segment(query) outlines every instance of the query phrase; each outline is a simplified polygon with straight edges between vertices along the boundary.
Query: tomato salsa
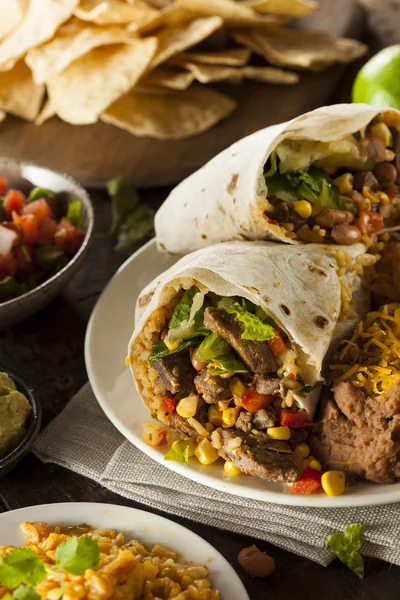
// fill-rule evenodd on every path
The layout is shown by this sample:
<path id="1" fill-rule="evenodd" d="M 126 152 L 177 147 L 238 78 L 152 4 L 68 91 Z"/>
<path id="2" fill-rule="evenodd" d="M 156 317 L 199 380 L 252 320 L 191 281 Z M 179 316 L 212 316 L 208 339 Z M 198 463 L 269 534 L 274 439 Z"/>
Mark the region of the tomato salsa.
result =
<path id="1" fill-rule="evenodd" d="M 0 302 L 17 297 L 35 288 L 64 267 L 78 251 L 83 242 L 85 235 L 81 213 L 81 202 L 77 200 L 69 203 L 66 215 L 59 214 L 62 209 L 57 200 L 57 195 L 50 190 L 36 187 L 26 196 L 21 190 L 9 188 L 4 178 L 0 176 Z"/>

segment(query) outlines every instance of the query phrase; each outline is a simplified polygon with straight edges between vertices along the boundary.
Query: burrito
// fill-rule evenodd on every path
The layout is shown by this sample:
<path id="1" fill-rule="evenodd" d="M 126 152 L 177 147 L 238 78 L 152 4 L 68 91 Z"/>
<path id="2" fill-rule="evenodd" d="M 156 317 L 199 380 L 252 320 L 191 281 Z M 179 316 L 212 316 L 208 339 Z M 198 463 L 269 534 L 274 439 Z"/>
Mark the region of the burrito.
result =
<path id="1" fill-rule="evenodd" d="M 228 242 L 205 248 L 183 258 L 158 278 L 156 287 L 150 285 L 137 301 L 142 313 L 129 344 L 128 360 L 139 393 L 154 418 L 193 442 L 196 455 L 204 465 L 220 456 L 243 472 L 278 482 L 294 482 L 301 473 L 293 460 L 293 450 L 306 439 L 324 381 L 324 363 L 334 345 L 354 327 L 355 320 L 368 311 L 368 299 L 361 280 L 363 267 L 371 258 L 360 243 L 351 247 L 306 245 L 300 253 L 296 246 L 287 246 L 284 253 L 280 244 L 264 242 Z M 153 427 L 145 429 L 144 442 L 154 446 L 166 444 L 166 431 Z"/>
<path id="2" fill-rule="evenodd" d="M 320 108 L 285 123 L 266 128 L 238 141 L 185 180 L 173 190 L 156 215 L 155 228 L 159 250 L 175 254 L 184 254 L 218 242 L 234 240 L 273 240 L 292 244 L 304 242 L 350 245 L 361 241 L 368 244 L 371 236 L 381 231 L 400 225 L 400 194 L 398 190 L 400 162 L 400 112 L 393 109 L 383 109 L 361 104 L 343 104 Z"/>
<path id="3" fill-rule="evenodd" d="M 353 335 L 348 339 L 338 351 L 331 365 L 331 375 L 333 382 L 332 393 L 328 392 L 323 399 L 318 421 L 312 429 L 310 444 L 325 468 L 332 468 L 344 471 L 352 478 L 369 480 L 379 483 L 391 483 L 400 480 L 400 304 L 383 305 L 380 310 L 369 313 L 366 319 L 358 324 Z"/>

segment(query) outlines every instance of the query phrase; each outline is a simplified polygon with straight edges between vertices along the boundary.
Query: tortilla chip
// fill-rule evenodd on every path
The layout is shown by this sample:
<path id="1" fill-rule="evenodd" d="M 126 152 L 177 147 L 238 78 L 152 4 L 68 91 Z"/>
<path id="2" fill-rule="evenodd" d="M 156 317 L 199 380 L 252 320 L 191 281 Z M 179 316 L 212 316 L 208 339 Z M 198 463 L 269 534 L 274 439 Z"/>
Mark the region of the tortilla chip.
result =
<path id="1" fill-rule="evenodd" d="M 238 3 L 233 0 L 177 0 L 177 5 L 181 7 L 192 11 L 200 15 L 217 16 L 221 17 L 226 24 L 234 24 L 242 26 L 248 24 L 276 22 L 275 17 L 263 16 L 258 14 L 251 8 L 242 3 Z"/>
<path id="2" fill-rule="evenodd" d="M 0 21 L 0 40 L 1 40 L 11 33 L 18 25 L 22 19 L 24 12 L 24 6 L 22 2 L 6 0 L 0 0 L 0 12 L 1 16 Z"/>
<path id="3" fill-rule="evenodd" d="M 162 30 L 158 35 L 158 46 L 156 54 L 152 60 L 151 69 L 164 62 L 173 56 L 202 41 L 223 25 L 223 20 L 218 16 L 206 18 L 198 18 L 187 24 L 167 28 Z"/>
<path id="4" fill-rule="evenodd" d="M 0 110 L 0 123 L 5 120 L 6 116 L 6 113 L 4 111 Z"/>
<path id="5" fill-rule="evenodd" d="M 71 16 L 79 0 L 30 0 L 28 8 L 20 24 L 0 45 L 0 70 L 5 71 L 11 69 L 15 64 L 19 58 L 23 57 L 26 51 L 47 41 L 53 37 L 59 26 Z"/>
<path id="6" fill-rule="evenodd" d="M 39 114 L 35 120 L 35 124 L 38 125 L 44 124 L 43 123 L 56 115 L 56 110 L 55 112 L 54 108 L 49 100 L 47 100 L 44 106 Z"/>
<path id="7" fill-rule="evenodd" d="M 138 1 L 131 5 L 122 0 L 82 0 L 76 9 L 74 14 L 80 19 L 102 25 L 119 24 L 127 24 L 136 21 L 143 23 L 157 15 L 158 11 L 144 2 Z"/>
<path id="8" fill-rule="evenodd" d="M 140 85 L 149 86 L 157 86 L 164 87 L 176 90 L 185 90 L 191 85 L 195 78 L 194 74 L 180 70 L 158 67 L 147 75 L 141 80 Z"/>
<path id="9" fill-rule="evenodd" d="M 234 39 L 256 53 L 264 57 L 269 63 L 279 66 L 313 70 L 317 71 L 337 62 L 343 63 L 350 62 L 366 53 L 368 49 L 365 45 L 353 40 L 336 39 L 324 32 L 307 30 L 298 30 L 276 26 L 267 28 L 262 31 L 258 30 L 234 33 Z"/>
<path id="10" fill-rule="evenodd" d="M 247 48 L 236 48 L 232 49 L 222 51 L 195 53 L 183 53 L 171 58 L 171 62 L 174 64 L 191 63 L 196 63 L 214 65 L 242 66 L 248 63 L 251 53 Z"/>
<path id="11" fill-rule="evenodd" d="M 295 18 L 305 16 L 314 12 L 319 7 L 318 3 L 313 0 L 246 0 L 245 5 L 253 9 L 257 12 L 262 13 L 294 17 Z"/>
<path id="12" fill-rule="evenodd" d="M 175 92 L 159 96 L 152 94 L 148 95 L 129 93 L 118 100 L 101 116 L 102 120 L 125 130 L 136 136 L 148 136 L 160 139 L 179 139 L 200 134 L 231 114 L 236 107 L 236 102 L 229 98 L 213 90 L 200 86 L 193 86 L 184 92 Z"/>
<path id="13" fill-rule="evenodd" d="M 128 30 L 134 32 L 145 34 L 152 32 L 163 27 L 168 27 L 182 24 L 193 20 L 198 15 L 194 15 L 192 11 L 186 10 L 173 4 L 166 6 L 161 10 L 155 12 L 153 16 L 144 21 L 136 20 L 128 25 Z"/>
<path id="14" fill-rule="evenodd" d="M 245 78 L 270 83 L 285 83 L 289 84 L 298 82 L 300 77 L 297 73 L 286 71 L 272 67 L 260 67 L 246 66 L 237 68 L 228 66 L 207 65 L 191 63 L 186 63 L 186 68 L 193 74 L 197 81 L 205 84 L 225 80 L 229 80 L 239 82 Z"/>
<path id="15" fill-rule="evenodd" d="M 39 86 L 35 85 L 33 81 L 31 72 L 28 66 L 21 59 L 11 70 L 4 72 L 0 72 L 0 109 L 28 120 L 34 120 L 38 114 L 43 100 L 45 89 L 43 85 Z"/>
<path id="16" fill-rule="evenodd" d="M 52 77 L 48 83 L 48 92 L 49 98 L 58 116 L 69 123 L 76 124 L 94 123 L 102 112 L 112 103 L 134 86 L 147 69 L 155 53 L 157 46 L 157 39 L 153 37 L 143 39 L 137 39 L 128 44 L 112 46 L 105 46 L 95 49 L 72 63 L 62 72 Z"/>
<path id="17" fill-rule="evenodd" d="M 78 20 L 76 27 L 61 27 L 54 38 L 42 46 L 30 50 L 25 59 L 32 71 L 34 80 L 38 84 L 46 82 L 54 75 L 61 72 L 74 61 L 97 47 L 114 44 L 129 43 L 133 39 L 132 35 L 124 28 L 119 26 L 101 27 L 96 25 L 88 25 Z"/>

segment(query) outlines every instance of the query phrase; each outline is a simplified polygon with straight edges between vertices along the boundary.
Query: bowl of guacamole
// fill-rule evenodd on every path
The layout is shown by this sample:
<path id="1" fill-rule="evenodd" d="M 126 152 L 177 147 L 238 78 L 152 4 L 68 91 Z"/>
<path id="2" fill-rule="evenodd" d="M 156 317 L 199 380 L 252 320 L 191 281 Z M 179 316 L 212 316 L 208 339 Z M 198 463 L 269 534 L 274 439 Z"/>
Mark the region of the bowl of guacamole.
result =
<path id="1" fill-rule="evenodd" d="M 31 388 L 17 375 L 0 367 L 0 478 L 10 471 L 29 451 L 40 428 L 41 418 L 41 408 Z"/>

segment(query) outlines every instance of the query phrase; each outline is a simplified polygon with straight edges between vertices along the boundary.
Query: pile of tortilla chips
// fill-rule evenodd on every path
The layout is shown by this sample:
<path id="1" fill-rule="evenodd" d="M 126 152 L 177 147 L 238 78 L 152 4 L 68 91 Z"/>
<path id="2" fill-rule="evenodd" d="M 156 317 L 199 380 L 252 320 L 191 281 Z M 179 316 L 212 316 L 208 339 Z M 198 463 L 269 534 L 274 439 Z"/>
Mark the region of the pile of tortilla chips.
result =
<path id="1" fill-rule="evenodd" d="M 221 81 L 239 82 L 246 78 L 262 82 L 294 84 L 299 80 L 301 70 L 321 70 L 335 63 L 347 63 L 363 55 L 367 49 L 362 43 L 348 39 L 335 39 L 325 32 L 308 31 L 291 26 L 290 21 L 313 12 L 319 5 L 312 0 L 0 0 L 0 122 L 9 113 L 40 124 L 55 115 L 71 124 L 90 124 L 101 120 L 126 130 L 134 135 L 168 139 L 177 139 L 201 133 L 232 113 L 237 103 L 206 84 Z"/>

